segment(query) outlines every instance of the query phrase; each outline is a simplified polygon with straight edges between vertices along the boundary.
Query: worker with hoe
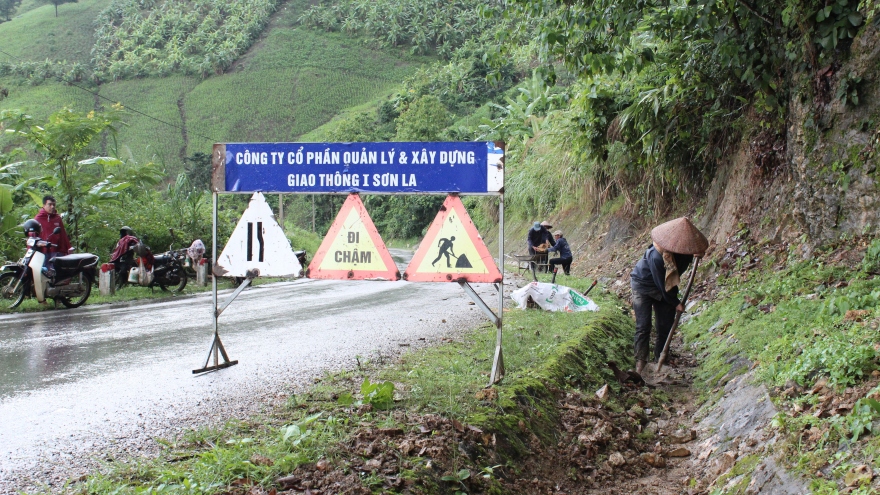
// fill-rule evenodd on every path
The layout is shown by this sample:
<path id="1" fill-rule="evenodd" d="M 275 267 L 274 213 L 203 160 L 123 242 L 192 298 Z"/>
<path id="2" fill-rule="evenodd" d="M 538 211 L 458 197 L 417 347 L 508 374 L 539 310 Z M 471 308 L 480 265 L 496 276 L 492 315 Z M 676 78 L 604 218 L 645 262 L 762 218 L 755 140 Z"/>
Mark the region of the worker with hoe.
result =
<path id="1" fill-rule="evenodd" d="M 653 310 L 656 335 L 654 347 L 654 362 L 658 359 L 663 351 L 677 314 L 684 312 L 683 304 L 678 295 L 681 276 L 689 267 L 695 256 L 702 257 L 709 246 L 707 239 L 685 216 L 662 224 L 654 228 L 651 233 L 653 243 L 638 262 L 630 275 L 631 279 L 632 299 L 636 322 L 634 345 L 635 349 L 636 373 L 642 373 L 647 364 Z"/>

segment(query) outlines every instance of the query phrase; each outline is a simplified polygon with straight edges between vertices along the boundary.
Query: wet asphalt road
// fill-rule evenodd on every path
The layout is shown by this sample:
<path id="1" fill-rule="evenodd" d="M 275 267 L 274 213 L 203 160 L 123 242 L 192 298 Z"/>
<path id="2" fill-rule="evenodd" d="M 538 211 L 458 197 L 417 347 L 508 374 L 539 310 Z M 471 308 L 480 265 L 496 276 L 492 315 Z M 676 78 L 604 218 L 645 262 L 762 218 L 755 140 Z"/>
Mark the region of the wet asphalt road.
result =
<path id="1" fill-rule="evenodd" d="M 187 428 L 209 425 L 255 413 L 306 387 L 326 371 L 354 367 L 357 359 L 387 357 L 416 346 L 429 344 L 486 320 L 457 284 L 421 284 L 402 282 L 300 280 L 254 287 L 244 291 L 220 317 L 220 335 L 231 358 L 241 364 L 216 372 L 195 376 L 190 371 L 204 364 L 212 337 L 211 293 L 151 304 L 105 305 L 32 314 L 0 316 L 0 494 L 45 483 L 56 489 L 66 478 L 83 474 L 103 460 L 154 452 L 157 438 L 172 438 Z M 497 293 L 492 285 L 475 286 L 493 308 L 497 306 Z"/>

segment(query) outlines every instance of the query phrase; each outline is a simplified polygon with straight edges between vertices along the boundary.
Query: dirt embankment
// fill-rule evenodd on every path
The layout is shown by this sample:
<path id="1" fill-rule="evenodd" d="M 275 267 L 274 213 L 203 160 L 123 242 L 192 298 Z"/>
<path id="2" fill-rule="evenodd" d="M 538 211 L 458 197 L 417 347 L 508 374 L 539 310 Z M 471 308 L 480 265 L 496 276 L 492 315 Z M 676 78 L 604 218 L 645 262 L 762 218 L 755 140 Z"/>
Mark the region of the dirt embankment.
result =
<path id="1" fill-rule="evenodd" d="M 711 301 L 718 294 L 713 280 L 719 275 L 780 268 L 762 263 L 764 259 L 810 259 L 817 256 L 816 248 L 846 237 L 866 238 L 880 233 L 880 188 L 877 181 L 877 149 L 880 145 L 880 34 L 872 26 L 854 40 L 851 57 L 846 62 L 825 68 L 817 74 L 804 74 L 792 94 L 788 127 L 778 134 L 760 133 L 743 142 L 718 171 L 704 197 L 694 198 L 690 204 L 676 205 L 667 218 L 643 219 L 612 213 L 601 216 L 570 210 L 545 218 L 564 230 L 576 256 L 572 269 L 577 274 L 598 278 L 624 298 L 628 298 L 630 269 L 650 244 L 650 228 L 666 220 L 683 215 L 691 217 L 712 243 L 698 278 L 696 297 Z M 777 440 L 769 426 L 777 412 L 766 390 L 747 374 L 726 383 L 720 402 L 705 404 L 695 419 L 688 416 L 698 409 L 687 381 L 688 371 L 684 369 L 679 390 L 663 390 L 673 399 L 669 409 L 653 407 L 654 411 L 690 411 L 685 415 L 647 421 L 661 426 L 670 419 L 696 431 L 698 437 L 687 445 L 692 454 L 687 462 L 667 461 L 665 469 L 642 470 L 645 443 L 602 451 L 609 459 L 615 449 L 623 453 L 624 465 L 598 467 L 592 484 L 582 485 L 578 493 L 708 493 L 718 488 L 722 493 L 808 493 L 804 480 L 787 473 L 772 447 Z M 862 242 L 839 247 L 828 255 L 828 262 L 852 265 L 861 261 L 866 245 Z M 507 225 L 506 253 L 521 253 L 528 224 Z M 846 88 L 857 87 L 859 104 L 838 96 Z M 561 462 L 566 455 L 546 453 Z M 670 435 L 656 427 L 655 435 Z M 646 437 L 645 430 L 629 434 Z M 614 436 L 626 435 L 621 428 Z"/>

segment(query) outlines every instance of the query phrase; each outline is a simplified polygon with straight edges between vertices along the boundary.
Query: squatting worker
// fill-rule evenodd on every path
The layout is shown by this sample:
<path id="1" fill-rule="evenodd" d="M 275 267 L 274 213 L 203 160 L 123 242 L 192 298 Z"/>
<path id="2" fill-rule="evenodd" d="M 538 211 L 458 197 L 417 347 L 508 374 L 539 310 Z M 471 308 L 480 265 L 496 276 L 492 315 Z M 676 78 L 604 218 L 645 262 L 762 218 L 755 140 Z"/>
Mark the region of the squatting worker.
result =
<path id="1" fill-rule="evenodd" d="M 558 257 L 550 259 L 549 262 L 550 266 L 562 265 L 565 275 L 570 275 L 570 268 L 573 257 L 570 247 L 561 230 L 556 230 L 553 234 L 555 241 L 555 245 L 549 248 L 548 252 L 558 252 Z"/>
<path id="2" fill-rule="evenodd" d="M 632 299 L 636 322 L 634 345 L 637 373 L 642 373 L 648 359 L 652 311 L 655 319 L 656 338 L 653 357 L 654 361 L 658 359 L 662 351 L 674 321 L 676 312 L 683 312 L 684 308 L 678 298 L 679 287 L 681 276 L 690 265 L 695 255 L 702 257 L 708 247 L 708 240 L 687 218 L 683 217 L 665 223 L 654 228 L 651 234 L 653 243 L 638 262 L 630 275 L 631 279 Z"/>

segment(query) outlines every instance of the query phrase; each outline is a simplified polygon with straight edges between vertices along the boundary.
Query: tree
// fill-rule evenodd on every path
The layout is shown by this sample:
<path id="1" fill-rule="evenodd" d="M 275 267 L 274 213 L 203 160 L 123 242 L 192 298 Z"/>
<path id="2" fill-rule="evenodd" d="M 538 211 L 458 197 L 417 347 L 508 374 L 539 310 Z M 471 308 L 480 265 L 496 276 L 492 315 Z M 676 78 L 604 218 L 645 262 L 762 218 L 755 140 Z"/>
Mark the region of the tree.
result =
<path id="1" fill-rule="evenodd" d="M 425 95 L 412 103 L 406 111 L 397 120 L 397 139 L 401 141 L 434 141 L 439 139 L 440 134 L 451 122 L 452 118 L 446 108 L 436 96 L 430 95 Z"/>
<path id="2" fill-rule="evenodd" d="M 15 11 L 20 4 L 22 0 L 0 0 L 0 17 L 5 17 L 7 22 L 11 20 L 11 15 L 15 13 Z"/>
<path id="3" fill-rule="evenodd" d="M 32 117 L 17 109 L 0 111 L 0 125 L 12 133 L 21 136 L 31 144 L 35 152 L 42 156 L 42 160 L 31 164 L 48 169 L 48 174 L 41 177 L 34 177 L 18 187 L 39 183 L 45 184 L 51 189 L 60 189 L 60 203 L 66 206 L 67 213 L 66 222 L 73 227 L 73 237 L 78 243 L 79 233 L 79 220 L 87 204 L 116 198 L 120 192 L 131 185 L 129 174 L 124 174 L 126 181 L 106 172 L 107 168 L 118 167 L 123 164 L 119 159 L 107 157 L 86 158 L 93 142 L 107 131 L 115 139 L 116 127 L 120 120 L 121 106 L 115 105 L 111 110 L 84 114 L 65 108 L 51 115 L 46 123 L 39 123 Z M 42 204 L 41 195 L 31 187 L 26 189 L 37 204 Z"/>
<path id="4" fill-rule="evenodd" d="M 211 191 L 212 187 L 212 158 L 211 154 L 201 152 L 197 152 L 185 159 L 185 170 L 189 183 L 195 189 L 201 191 Z"/>
<path id="5" fill-rule="evenodd" d="M 46 4 L 50 4 L 54 5 L 55 11 L 55 16 L 57 19 L 58 15 L 58 6 L 65 3 L 76 3 L 79 1 L 77 0 L 41 0 Z"/>

